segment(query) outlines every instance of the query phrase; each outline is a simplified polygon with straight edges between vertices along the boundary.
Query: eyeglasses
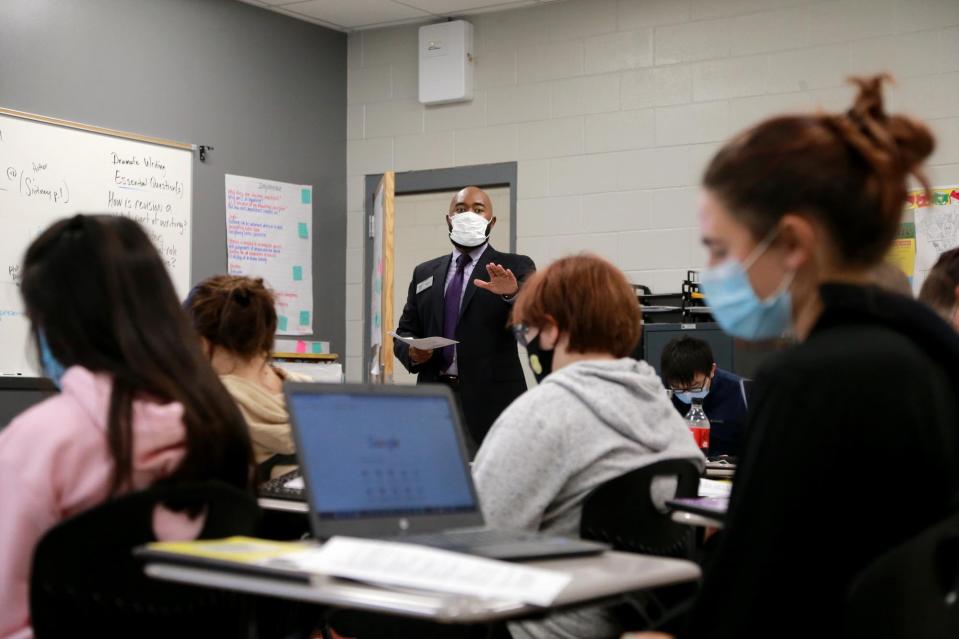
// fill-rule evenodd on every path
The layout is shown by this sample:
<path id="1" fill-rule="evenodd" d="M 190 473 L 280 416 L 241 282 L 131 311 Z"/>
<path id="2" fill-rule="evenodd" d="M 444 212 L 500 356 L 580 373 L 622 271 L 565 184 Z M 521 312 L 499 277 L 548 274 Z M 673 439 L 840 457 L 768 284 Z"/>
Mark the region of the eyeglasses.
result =
<path id="1" fill-rule="evenodd" d="M 529 343 L 528 333 L 531 327 L 524 324 L 518 324 L 511 327 L 511 329 L 514 337 L 518 344 L 526 348 Z"/>
<path id="2" fill-rule="evenodd" d="M 667 387 L 672 393 L 701 392 L 707 389 L 709 380 L 707 379 L 697 386 L 691 386 L 686 388 L 682 388 L 671 386 Z"/>

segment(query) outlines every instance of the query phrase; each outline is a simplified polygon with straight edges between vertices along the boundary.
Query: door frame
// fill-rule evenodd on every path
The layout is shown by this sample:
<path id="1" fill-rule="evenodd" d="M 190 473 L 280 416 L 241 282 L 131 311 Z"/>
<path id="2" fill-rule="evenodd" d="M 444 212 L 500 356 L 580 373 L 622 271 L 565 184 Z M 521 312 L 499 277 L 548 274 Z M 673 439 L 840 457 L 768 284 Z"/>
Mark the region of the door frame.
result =
<path id="1" fill-rule="evenodd" d="M 395 172 L 395 196 L 457 190 L 470 185 L 486 188 L 509 187 L 510 214 L 509 237 L 509 252 L 516 252 L 517 186 L 518 166 L 516 162 L 501 163 L 401 172 Z M 365 175 L 364 220 L 361 227 L 367 230 L 364 245 L 363 296 L 363 346 L 362 353 L 363 381 L 368 383 L 371 351 L 369 306 L 373 264 L 372 216 L 374 199 L 383 174 Z M 395 274 L 394 282 L 405 282 L 409 274 Z M 394 309 L 394 318 L 399 319 L 403 309 Z"/>

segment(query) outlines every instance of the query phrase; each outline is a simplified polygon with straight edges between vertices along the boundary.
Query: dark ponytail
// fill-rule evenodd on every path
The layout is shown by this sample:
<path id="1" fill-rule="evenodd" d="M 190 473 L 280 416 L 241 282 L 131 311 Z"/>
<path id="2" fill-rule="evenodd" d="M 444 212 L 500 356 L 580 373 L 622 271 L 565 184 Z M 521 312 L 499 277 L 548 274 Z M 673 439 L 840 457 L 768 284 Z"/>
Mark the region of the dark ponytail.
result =
<path id="1" fill-rule="evenodd" d="M 910 174 L 928 190 L 929 184 L 919 165 L 934 151 L 934 140 L 926 125 L 905 116 L 885 114 L 881 88 L 886 75 L 851 80 L 860 88 L 851 108 L 846 113 L 782 116 L 767 120 L 735 137 L 718 152 L 706 170 L 703 182 L 733 213 L 743 219 L 758 239 L 767 235 L 786 212 L 813 215 L 831 231 L 839 252 L 839 259 L 848 266 L 869 267 L 882 259 L 895 239 L 907 193 L 907 182 Z"/>

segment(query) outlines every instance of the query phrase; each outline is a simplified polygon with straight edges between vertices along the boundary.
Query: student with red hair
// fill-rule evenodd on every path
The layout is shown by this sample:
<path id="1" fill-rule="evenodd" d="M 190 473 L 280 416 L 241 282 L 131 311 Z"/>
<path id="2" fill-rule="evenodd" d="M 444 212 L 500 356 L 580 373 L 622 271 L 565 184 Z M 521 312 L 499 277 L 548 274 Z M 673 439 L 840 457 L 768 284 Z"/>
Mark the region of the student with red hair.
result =
<path id="1" fill-rule="evenodd" d="M 641 312 L 635 294 L 622 272 L 605 260 L 588 254 L 564 258 L 531 276 L 517 297 L 512 316 L 515 336 L 527 350 L 531 366 L 540 384 L 515 400 L 494 423 L 475 460 L 473 471 L 485 518 L 491 526 L 578 536 L 583 502 L 588 493 L 605 482 L 640 467 L 665 459 L 691 458 L 702 467 L 705 462 L 683 418 L 674 409 L 661 382 L 651 365 L 631 358 L 641 330 Z M 614 617 L 600 607 L 552 616 L 541 622 L 510 624 L 513 639 L 532 637 L 618 637 L 619 628 Z M 654 498 L 662 501 L 671 496 L 676 483 L 654 482 Z"/>

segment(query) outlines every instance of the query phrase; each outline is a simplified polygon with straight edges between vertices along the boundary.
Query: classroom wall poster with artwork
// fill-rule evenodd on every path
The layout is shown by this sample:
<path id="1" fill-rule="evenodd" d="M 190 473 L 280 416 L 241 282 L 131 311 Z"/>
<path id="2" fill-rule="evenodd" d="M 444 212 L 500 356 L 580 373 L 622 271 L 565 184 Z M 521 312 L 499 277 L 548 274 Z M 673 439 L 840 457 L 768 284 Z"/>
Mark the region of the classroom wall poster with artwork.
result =
<path id="1" fill-rule="evenodd" d="M 393 359 L 391 340 L 386 334 L 393 329 L 393 310 L 392 306 L 393 292 L 394 220 L 395 176 L 394 172 L 386 172 L 381 179 L 374 196 L 372 223 L 373 249 L 373 269 L 371 281 L 369 315 L 370 349 L 369 376 L 374 383 L 392 383 Z"/>
<path id="2" fill-rule="evenodd" d="M 910 191 L 907 197 L 906 212 L 912 214 L 914 221 L 915 245 L 914 273 L 912 277 L 913 290 L 917 292 L 941 253 L 959 246 L 959 186 L 933 188 L 930 197 L 922 189 Z"/>
<path id="3" fill-rule="evenodd" d="M 900 225 L 899 231 L 891 249 L 886 258 L 887 261 L 893 264 L 901 270 L 909 279 L 910 285 L 914 282 L 916 254 L 916 238 L 915 223 L 912 221 L 903 221 Z"/>
<path id="4" fill-rule="evenodd" d="M 370 312 L 370 345 L 374 349 L 382 344 L 382 291 L 385 263 L 383 252 L 384 209 L 384 187 L 381 181 L 374 198 L 373 229 L 373 271 L 371 285 Z M 371 373 L 378 372 L 378 356 L 371 364 Z"/>
<path id="5" fill-rule="evenodd" d="M 313 333 L 312 240 L 312 186 L 239 176 L 227 174 L 225 180 L 228 271 L 231 275 L 261 277 L 275 295 L 278 320 L 277 335 L 304 335 Z"/>

